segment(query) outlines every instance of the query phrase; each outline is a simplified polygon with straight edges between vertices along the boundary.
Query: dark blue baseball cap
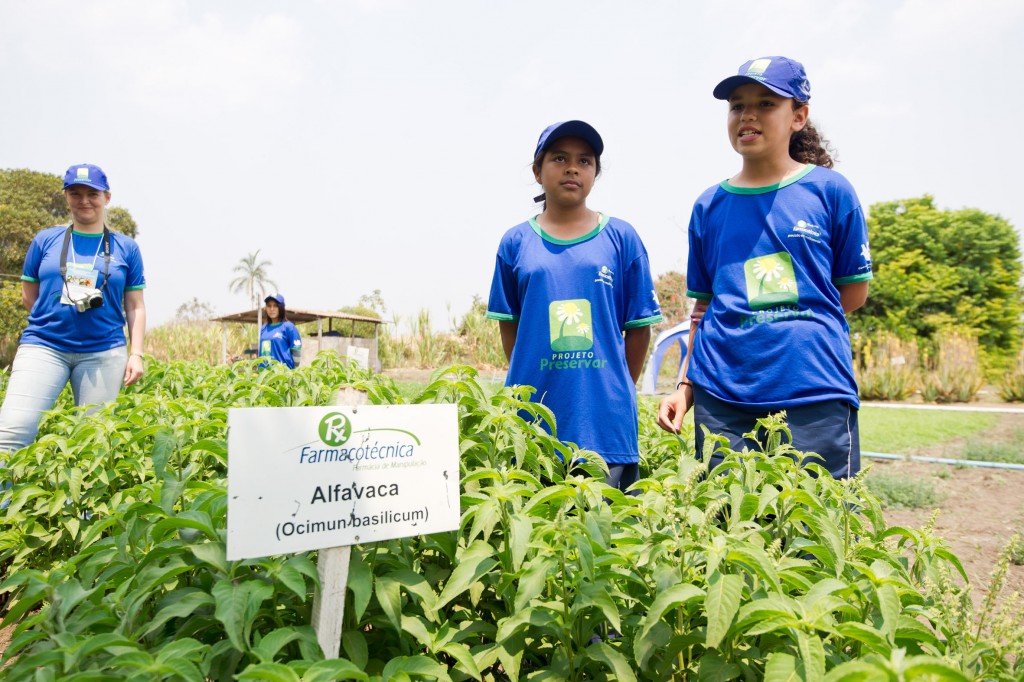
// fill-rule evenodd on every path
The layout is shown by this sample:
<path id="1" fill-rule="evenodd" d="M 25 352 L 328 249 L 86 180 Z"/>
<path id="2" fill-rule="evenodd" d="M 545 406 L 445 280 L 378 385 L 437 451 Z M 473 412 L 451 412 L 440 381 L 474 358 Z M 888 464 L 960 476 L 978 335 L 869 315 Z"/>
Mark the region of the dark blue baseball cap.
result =
<path id="1" fill-rule="evenodd" d="M 810 101 L 810 86 L 803 65 L 797 61 L 780 56 L 769 56 L 748 61 L 739 68 L 738 74 L 725 79 L 716 86 L 713 92 L 715 99 L 727 100 L 737 87 L 752 82 L 761 84 L 780 96 L 803 102 Z"/>
<path id="2" fill-rule="evenodd" d="M 285 299 L 282 294 L 278 293 L 274 293 L 276 294 L 268 295 L 265 299 L 265 303 L 272 300 L 278 303 L 281 307 L 285 307 Z"/>
<path id="3" fill-rule="evenodd" d="M 556 140 L 567 137 L 575 137 L 584 140 L 593 150 L 598 158 L 603 152 L 603 141 L 596 129 L 586 122 L 578 120 L 554 123 L 546 128 L 539 137 L 535 152 L 535 156 L 548 149 Z"/>
<path id="4" fill-rule="evenodd" d="M 63 190 L 73 185 L 84 185 L 102 191 L 110 191 L 108 180 L 106 175 L 102 169 L 95 165 L 89 164 L 78 164 L 70 166 L 64 176 Z"/>

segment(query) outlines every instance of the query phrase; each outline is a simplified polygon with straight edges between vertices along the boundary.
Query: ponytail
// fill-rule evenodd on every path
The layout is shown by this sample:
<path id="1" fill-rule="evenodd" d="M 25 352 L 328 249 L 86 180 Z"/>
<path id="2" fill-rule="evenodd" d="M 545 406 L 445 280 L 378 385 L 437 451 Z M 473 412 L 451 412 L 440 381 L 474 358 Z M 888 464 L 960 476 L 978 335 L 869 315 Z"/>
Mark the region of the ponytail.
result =
<path id="1" fill-rule="evenodd" d="M 790 139 L 789 152 L 791 158 L 802 163 L 808 163 L 832 169 L 834 163 L 833 155 L 836 151 L 829 141 L 823 138 L 813 124 L 808 120 L 803 129 L 793 134 Z M 794 107 L 798 104 L 794 100 Z M 802 102 L 799 106 L 805 106 Z"/>

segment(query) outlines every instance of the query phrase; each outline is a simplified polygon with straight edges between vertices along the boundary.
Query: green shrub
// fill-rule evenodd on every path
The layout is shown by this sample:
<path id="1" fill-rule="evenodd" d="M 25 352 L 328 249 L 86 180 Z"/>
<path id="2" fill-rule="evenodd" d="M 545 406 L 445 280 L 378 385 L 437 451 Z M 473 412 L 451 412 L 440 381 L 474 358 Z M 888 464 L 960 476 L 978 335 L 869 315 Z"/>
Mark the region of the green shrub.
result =
<path id="1" fill-rule="evenodd" d="M 973 400 L 984 383 L 984 372 L 980 363 L 977 340 L 973 337 L 955 332 L 941 332 L 936 339 L 937 349 L 930 362 L 926 355 L 925 362 L 927 370 L 924 376 L 921 390 L 924 400 L 937 403 L 966 402 Z"/>
<path id="2" fill-rule="evenodd" d="M 883 507 L 888 508 L 902 508 L 915 509 L 933 506 L 940 500 L 933 484 L 929 480 L 913 479 L 903 476 L 871 472 L 866 476 L 865 483 L 869 490 L 878 497 Z"/>
<path id="3" fill-rule="evenodd" d="M 701 459 L 693 457 L 692 428 L 677 436 L 652 426 L 652 401 L 641 402 L 643 463 L 635 495 L 626 495 L 603 484 L 600 458 L 554 438 L 542 426 L 558 429 L 548 408 L 533 401 L 529 386 L 484 390 L 471 367 L 454 367 L 436 373 L 420 394 L 403 399 L 392 382 L 325 355 L 296 370 L 251 371 L 255 363 L 211 367 L 196 363 L 152 363 L 143 380 L 93 416 L 62 408 L 47 413 L 38 441 L 7 459 L 14 487 L 2 496 L 10 503 L 0 522 L 0 560 L 11 563 L 1 590 L 12 597 L 3 625 L 19 624 L 1 663 L 7 680 L 64 679 L 270 679 L 604 680 L 733 679 L 1018 679 L 1023 671 L 1021 611 L 1010 612 L 997 640 L 975 625 L 997 613 L 991 600 L 975 611 L 961 562 L 932 530 L 886 526 L 879 500 L 860 479 L 834 481 L 820 465 L 782 443 L 788 427 L 777 417 L 761 421 L 769 445 L 763 453 L 722 450 L 724 462 L 709 471 L 707 454 L 724 442 L 711 435 Z M 462 518 L 459 530 L 352 547 L 340 660 L 324 661 L 310 626 L 312 594 L 318 581 L 314 552 L 241 561 L 226 561 L 226 432 L 229 407 L 327 405 L 342 384 L 365 389 L 372 403 L 452 403 L 459 407 Z"/>
<path id="4" fill-rule="evenodd" d="M 1018 354 L 1013 370 L 1005 374 L 999 383 L 999 389 L 1001 398 L 1008 402 L 1020 402 L 1024 401 L 1024 348 Z"/>
<path id="5" fill-rule="evenodd" d="M 864 341 L 858 350 L 855 366 L 860 397 L 866 400 L 904 400 L 914 394 L 919 383 L 918 354 L 916 340 L 904 341 L 889 333 L 882 332 Z"/>

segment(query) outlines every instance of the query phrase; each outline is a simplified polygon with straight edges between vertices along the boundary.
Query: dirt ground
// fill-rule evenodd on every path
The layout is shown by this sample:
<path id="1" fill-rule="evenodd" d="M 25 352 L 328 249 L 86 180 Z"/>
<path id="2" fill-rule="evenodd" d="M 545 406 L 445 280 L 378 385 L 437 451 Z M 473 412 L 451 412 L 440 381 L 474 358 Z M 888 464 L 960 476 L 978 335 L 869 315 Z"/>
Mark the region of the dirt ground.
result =
<path id="1" fill-rule="evenodd" d="M 931 481 L 940 497 L 934 508 L 940 510 L 934 532 L 946 540 L 955 554 L 959 557 L 975 588 L 975 603 L 979 604 L 989 583 L 989 577 L 1004 547 L 1014 534 L 1024 534 L 1024 471 L 957 466 L 907 461 L 864 459 L 863 465 L 871 464 L 875 472 Z M 885 514 L 888 524 L 918 529 L 926 526 L 933 511 L 929 508 L 910 510 L 888 509 Z M 1023 415 L 1003 415 L 996 427 L 985 436 L 994 440 L 1002 440 L 1024 423 Z M 386 375 L 397 381 L 427 382 L 432 370 L 408 368 L 385 370 Z M 1014 592 L 1024 595 L 1024 566 L 1010 565 L 1003 594 L 1008 595 Z M 956 458 L 960 443 L 947 443 L 930 449 L 923 449 L 915 454 L 933 457 Z M 505 379 L 501 370 L 480 370 L 481 379 L 500 382 Z M 13 626 L 0 630 L 0 653 L 6 649 L 13 630 Z"/>

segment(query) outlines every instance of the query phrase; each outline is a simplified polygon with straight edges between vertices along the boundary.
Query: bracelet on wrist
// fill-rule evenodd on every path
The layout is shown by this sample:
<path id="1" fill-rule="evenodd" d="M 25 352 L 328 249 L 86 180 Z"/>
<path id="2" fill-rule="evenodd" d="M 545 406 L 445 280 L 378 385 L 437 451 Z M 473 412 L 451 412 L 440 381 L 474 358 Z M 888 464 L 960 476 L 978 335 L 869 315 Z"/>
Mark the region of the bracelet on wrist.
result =
<path id="1" fill-rule="evenodd" d="M 683 385 L 690 386 L 692 389 L 693 385 L 692 382 L 684 380 L 679 382 L 676 386 L 676 390 L 679 390 Z"/>
<path id="2" fill-rule="evenodd" d="M 143 358 L 143 354 L 141 353 L 136 352 L 132 352 L 131 351 L 130 356 L 135 356 L 140 358 L 141 359 Z"/>

